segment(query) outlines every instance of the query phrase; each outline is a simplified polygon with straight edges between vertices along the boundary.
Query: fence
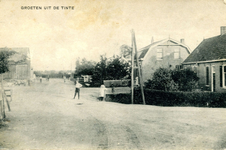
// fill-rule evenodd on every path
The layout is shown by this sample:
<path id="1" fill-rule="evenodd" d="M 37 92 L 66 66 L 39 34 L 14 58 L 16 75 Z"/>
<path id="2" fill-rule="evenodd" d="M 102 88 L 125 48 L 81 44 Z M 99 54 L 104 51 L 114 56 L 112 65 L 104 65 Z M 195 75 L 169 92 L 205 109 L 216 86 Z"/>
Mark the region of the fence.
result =
<path id="1" fill-rule="evenodd" d="M 5 118 L 6 118 L 5 111 L 5 103 L 7 104 L 8 110 L 9 111 L 11 111 L 9 103 L 11 100 L 12 102 L 12 90 L 8 89 L 4 89 L 2 84 L 0 91 L 0 99 L 1 97 L 0 102 L 0 120 L 1 120 Z M 10 97 L 10 101 L 9 100 L 8 98 Z"/>
<path id="2" fill-rule="evenodd" d="M 104 83 L 105 87 L 111 87 L 112 83 L 114 86 L 115 87 L 124 87 L 129 86 L 130 82 L 129 78 L 128 80 L 104 80 Z"/>

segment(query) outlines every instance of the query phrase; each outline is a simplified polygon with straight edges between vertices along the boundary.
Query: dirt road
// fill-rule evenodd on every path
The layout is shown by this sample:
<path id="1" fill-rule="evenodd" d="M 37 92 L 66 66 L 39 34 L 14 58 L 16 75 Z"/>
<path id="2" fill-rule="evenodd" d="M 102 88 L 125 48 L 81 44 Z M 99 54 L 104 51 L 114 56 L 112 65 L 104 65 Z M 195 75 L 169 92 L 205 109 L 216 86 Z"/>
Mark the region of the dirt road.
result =
<path id="1" fill-rule="evenodd" d="M 81 99 L 72 99 L 74 92 L 74 87 L 73 83 L 68 81 L 64 84 L 63 80 L 55 79 L 51 79 L 49 82 L 45 81 L 42 83 L 37 82 L 31 86 L 13 87 L 13 100 L 11 103 L 12 112 L 6 112 L 7 120 L 4 124 L 0 126 L 0 148 L 13 149 L 106 149 L 222 149 L 226 148 L 226 109 L 180 107 L 164 107 L 137 105 L 126 105 L 122 104 L 98 101 L 96 98 L 100 89 L 94 88 L 81 88 Z"/>

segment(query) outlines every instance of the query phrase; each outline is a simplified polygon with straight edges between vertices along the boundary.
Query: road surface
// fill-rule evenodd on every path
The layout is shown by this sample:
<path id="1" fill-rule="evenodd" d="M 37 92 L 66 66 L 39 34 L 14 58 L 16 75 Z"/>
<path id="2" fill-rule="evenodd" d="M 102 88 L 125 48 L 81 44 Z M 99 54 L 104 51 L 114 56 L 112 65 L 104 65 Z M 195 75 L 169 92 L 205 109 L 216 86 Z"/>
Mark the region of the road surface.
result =
<path id="1" fill-rule="evenodd" d="M 57 79 L 50 79 L 49 83 L 43 79 L 42 83 L 37 82 L 30 86 L 17 86 L 13 87 L 13 100 L 11 103 L 11 112 L 6 111 L 7 120 L 0 125 L 0 148 L 13 149 L 76 149 L 80 150 L 85 149 L 136 149 L 140 150 L 151 149 L 226 149 L 226 109 L 185 107 L 162 107 L 143 105 L 128 105 L 108 102 L 98 101 L 97 99 L 99 88 L 81 88 L 81 99 L 73 99 L 74 89 L 74 84 L 68 80 L 65 84 L 63 80 Z"/>

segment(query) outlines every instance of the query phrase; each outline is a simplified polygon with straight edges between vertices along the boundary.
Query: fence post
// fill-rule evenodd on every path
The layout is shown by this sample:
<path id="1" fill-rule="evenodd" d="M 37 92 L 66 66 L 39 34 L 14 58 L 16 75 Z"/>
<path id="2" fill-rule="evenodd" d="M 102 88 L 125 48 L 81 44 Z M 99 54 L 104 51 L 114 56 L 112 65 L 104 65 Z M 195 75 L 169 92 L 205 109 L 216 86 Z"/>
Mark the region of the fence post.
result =
<path id="1" fill-rule="evenodd" d="M 3 91 L 1 89 L 2 97 L 2 115 L 3 119 L 6 118 L 5 111 L 4 100 Z"/>
<path id="2" fill-rule="evenodd" d="M 3 118 L 3 111 L 2 104 L 2 100 L 0 100 L 0 120 L 4 119 Z"/>
<path id="3" fill-rule="evenodd" d="M 6 118 L 5 111 L 4 97 L 4 93 L 3 82 L 3 74 L 1 74 L 1 87 L 2 101 L 2 115 L 3 119 Z"/>

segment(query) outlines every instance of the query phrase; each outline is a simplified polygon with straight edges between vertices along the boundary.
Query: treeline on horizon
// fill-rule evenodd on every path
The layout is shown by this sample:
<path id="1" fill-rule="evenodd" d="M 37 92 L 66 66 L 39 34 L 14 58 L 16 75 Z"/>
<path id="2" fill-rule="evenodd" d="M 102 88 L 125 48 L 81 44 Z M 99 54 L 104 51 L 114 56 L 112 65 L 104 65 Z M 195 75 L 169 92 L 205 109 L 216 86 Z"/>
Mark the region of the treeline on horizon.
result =
<path id="1" fill-rule="evenodd" d="M 65 70 L 58 71 L 54 70 L 48 70 L 44 71 L 34 71 L 34 73 L 36 76 L 37 77 L 43 76 L 41 77 L 45 78 L 49 76 L 51 78 L 63 78 L 65 76 L 67 78 L 69 78 L 71 75 L 72 71 L 68 70 L 65 71 Z"/>

